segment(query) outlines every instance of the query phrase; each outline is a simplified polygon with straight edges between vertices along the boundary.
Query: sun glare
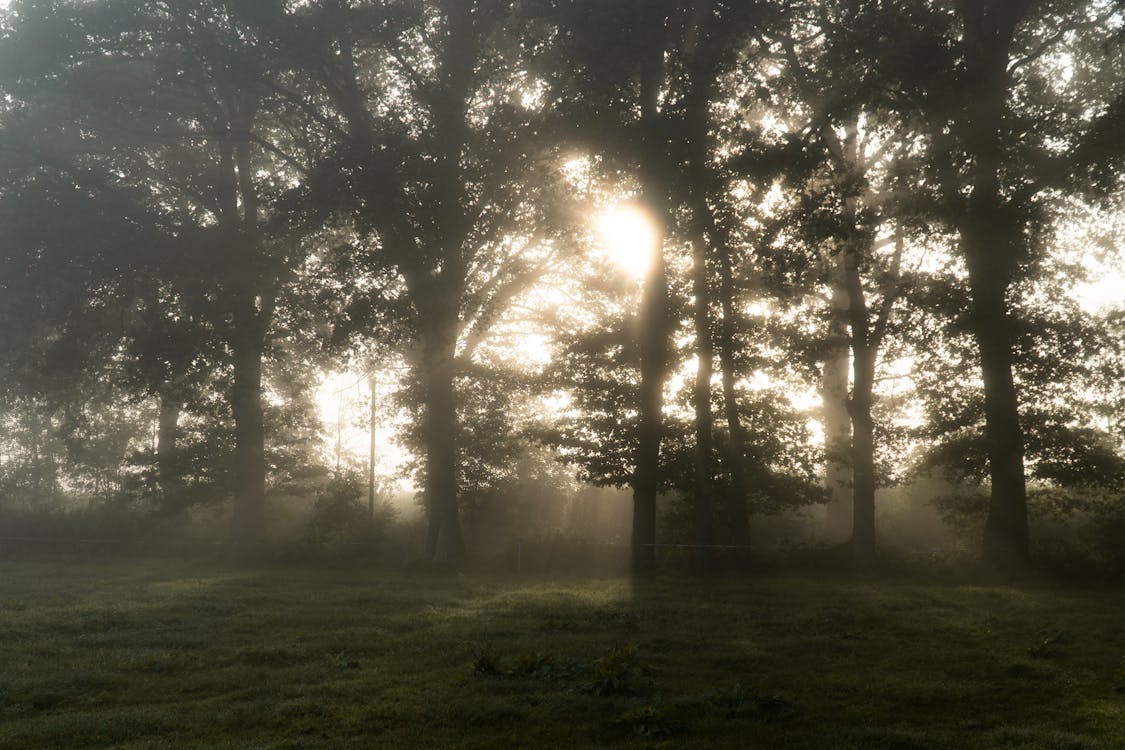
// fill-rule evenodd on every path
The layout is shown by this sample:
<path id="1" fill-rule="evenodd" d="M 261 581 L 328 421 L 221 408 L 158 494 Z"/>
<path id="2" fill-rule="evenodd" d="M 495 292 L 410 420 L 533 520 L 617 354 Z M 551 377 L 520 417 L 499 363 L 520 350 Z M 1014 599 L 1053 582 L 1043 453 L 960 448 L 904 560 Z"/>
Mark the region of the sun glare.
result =
<path id="1" fill-rule="evenodd" d="M 597 221 L 597 226 L 606 254 L 614 263 L 631 276 L 638 279 L 643 278 L 651 268 L 658 239 L 657 230 L 650 218 L 638 207 L 628 204 L 621 204 L 601 214 Z"/>

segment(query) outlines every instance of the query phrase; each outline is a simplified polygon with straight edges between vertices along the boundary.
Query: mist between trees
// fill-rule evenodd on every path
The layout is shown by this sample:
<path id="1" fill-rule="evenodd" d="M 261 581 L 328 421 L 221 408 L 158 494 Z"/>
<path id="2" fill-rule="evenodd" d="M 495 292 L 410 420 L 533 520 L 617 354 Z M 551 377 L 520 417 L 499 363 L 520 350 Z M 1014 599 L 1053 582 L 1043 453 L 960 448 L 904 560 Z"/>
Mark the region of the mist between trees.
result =
<path id="1" fill-rule="evenodd" d="M 1101 570 L 1121 568 L 1125 481 L 1125 7 L 1117 0 L 856 3 L 633 0 L 14 1 L 0 16 L 0 545 L 81 538 L 219 544 L 249 556 L 282 549 L 379 551 L 386 558 L 458 567 L 473 559 L 507 564 L 528 549 L 564 549 L 577 561 L 615 543 L 638 576 L 679 560 L 701 571 L 746 567 L 785 540 L 868 569 L 906 549 L 938 544 L 1009 570 L 1038 558 Z M 325 372 L 355 374 L 354 408 L 328 415 L 314 396 Z M 366 451 L 324 450 L 346 423 L 371 439 Z M 417 495 L 390 500 L 406 479 Z"/>

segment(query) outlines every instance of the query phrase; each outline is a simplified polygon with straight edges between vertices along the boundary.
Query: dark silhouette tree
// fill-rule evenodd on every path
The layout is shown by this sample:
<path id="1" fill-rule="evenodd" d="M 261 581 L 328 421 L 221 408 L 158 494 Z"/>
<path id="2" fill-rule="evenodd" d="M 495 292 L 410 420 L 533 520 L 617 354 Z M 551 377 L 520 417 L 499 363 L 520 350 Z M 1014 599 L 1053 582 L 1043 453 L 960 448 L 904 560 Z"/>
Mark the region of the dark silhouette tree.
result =
<path id="1" fill-rule="evenodd" d="M 137 269 L 151 281 L 146 288 L 127 290 L 131 299 L 141 299 L 150 318 L 190 317 L 181 311 L 155 308 L 174 297 L 196 311 L 221 346 L 210 349 L 231 372 L 227 399 L 234 425 L 233 461 L 234 539 L 247 550 L 261 540 L 264 522 L 266 464 L 262 366 L 279 297 L 304 248 L 271 206 L 285 193 L 302 149 L 315 148 L 286 126 L 283 102 L 267 84 L 285 70 L 262 28 L 284 23 L 284 4 L 268 3 L 249 8 L 236 3 L 215 2 L 122 4 L 109 1 L 51 6 L 20 2 L 14 6 L 15 25 L 4 50 L 11 93 L 29 104 L 9 121 L 25 138 L 9 142 L 32 162 L 32 169 L 60 174 L 80 191 L 133 202 L 117 212 L 127 224 L 143 228 L 149 243 Z M 165 395 L 165 454 L 169 454 L 174 410 L 187 355 L 170 349 L 155 355 L 164 381 L 151 386 Z M 103 264 L 101 272 L 109 284 L 122 265 Z"/>
<path id="2" fill-rule="evenodd" d="M 357 289 L 358 306 L 392 309 L 409 345 L 409 361 L 420 397 L 419 433 L 424 463 L 422 491 L 428 522 L 426 554 L 435 563 L 459 565 L 466 552 L 458 512 L 458 381 L 494 322 L 517 295 L 556 261 L 561 248 L 551 245 L 553 204 L 545 198 L 560 181 L 557 158 L 536 131 L 541 109 L 537 81 L 527 76 L 521 62 L 524 52 L 515 34 L 520 8 L 498 2 L 349 3 L 333 1 L 316 10 L 305 42 L 316 84 L 309 107 L 326 106 L 322 124 L 334 150 L 313 174 L 313 202 L 346 217 L 358 235 L 356 249 L 371 258 L 369 265 L 389 274 L 393 281 L 369 294 Z"/>
<path id="3" fill-rule="evenodd" d="M 1018 0 L 956 4 L 947 20 L 946 59 L 936 55 L 932 69 L 920 73 L 927 82 L 925 106 L 929 114 L 932 180 L 939 193 L 944 215 L 957 232 L 967 271 L 970 294 L 969 322 L 977 348 L 984 393 L 984 412 L 991 491 L 984 543 L 985 557 L 1001 566 L 1020 566 L 1028 560 L 1028 532 L 1024 437 L 1013 351 L 1018 322 L 1013 316 L 1011 297 L 1020 278 L 1032 271 L 1043 249 L 1038 240 L 1052 190 L 1089 184 L 1097 171 L 1094 162 L 1119 160 L 1120 146 L 1108 148 L 1104 132 L 1120 122 L 1121 92 L 1110 85 L 1092 83 L 1099 75 L 1106 82 L 1121 80 L 1120 54 L 1111 54 L 1123 41 L 1113 29 L 1114 4 L 1097 2 L 1053 3 Z M 1059 76 L 1060 46 L 1065 40 L 1075 76 Z"/>

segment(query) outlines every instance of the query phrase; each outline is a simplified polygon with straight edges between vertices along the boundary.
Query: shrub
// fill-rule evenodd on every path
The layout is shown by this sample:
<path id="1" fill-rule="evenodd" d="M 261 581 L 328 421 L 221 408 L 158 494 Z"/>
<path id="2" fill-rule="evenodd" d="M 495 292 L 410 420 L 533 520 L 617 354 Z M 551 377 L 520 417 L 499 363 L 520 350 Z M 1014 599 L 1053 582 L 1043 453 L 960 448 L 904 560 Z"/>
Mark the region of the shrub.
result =
<path id="1" fill-rule="evenodd" d="M 649 669 L 641 661 L 637 653 L 637 647 L 632 644 L 623 644 L 612 648 L 594 663 L 594 677 L 591 688 L 594 695 L 623 694 L 634 694 L 638 691 L 645 676 Z"/>
<path id="2" fill-rule="evenodd" d="M 350 472 L 332 479 L 318 495 L 305 530 L 304 541 L 308 547 L 318 550 L 338 554 L 357 551 L 373 546 L 383 538 L 396 517 L 396 511 L 385 499 L 377 498 L 374 518 L 365 500 L 365 487 L 358 473 Z"/>

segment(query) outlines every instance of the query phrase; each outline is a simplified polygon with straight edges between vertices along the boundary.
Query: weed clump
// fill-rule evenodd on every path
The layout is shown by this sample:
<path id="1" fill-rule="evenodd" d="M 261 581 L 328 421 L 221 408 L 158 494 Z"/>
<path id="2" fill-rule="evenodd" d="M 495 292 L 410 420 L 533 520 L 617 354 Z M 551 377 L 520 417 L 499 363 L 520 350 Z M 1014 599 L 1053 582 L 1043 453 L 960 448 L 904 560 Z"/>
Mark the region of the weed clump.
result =
<path id="1" fill-rule="evenodd" d="M 548 676 L 553 672 L 556 662 L 556 656 L 553 651 L 541 652 L 534 651 L 520 654 L 517 658 L 513 673 L 519 676 L 528 677 L 541 677 Z"/>
<path id="2" fill-rule="evenodd" d="M 472 659 L 472 673 L 480 675 L 499 675 L 501 671 L 501 657 L 494 645 L 489 641 L 482 641 L 469 644 L 469 649 Z"/>
<path id="3" fill-rule="evenodd" d="M 596 695 L 625 694 L 636 694 L 640 689 L 651 668 L 642 662 L 638 654 L 636 644 L 623 644 L 611 648 L 606 654 L 594 662 L 594 675 L 590 691 Z"/>

